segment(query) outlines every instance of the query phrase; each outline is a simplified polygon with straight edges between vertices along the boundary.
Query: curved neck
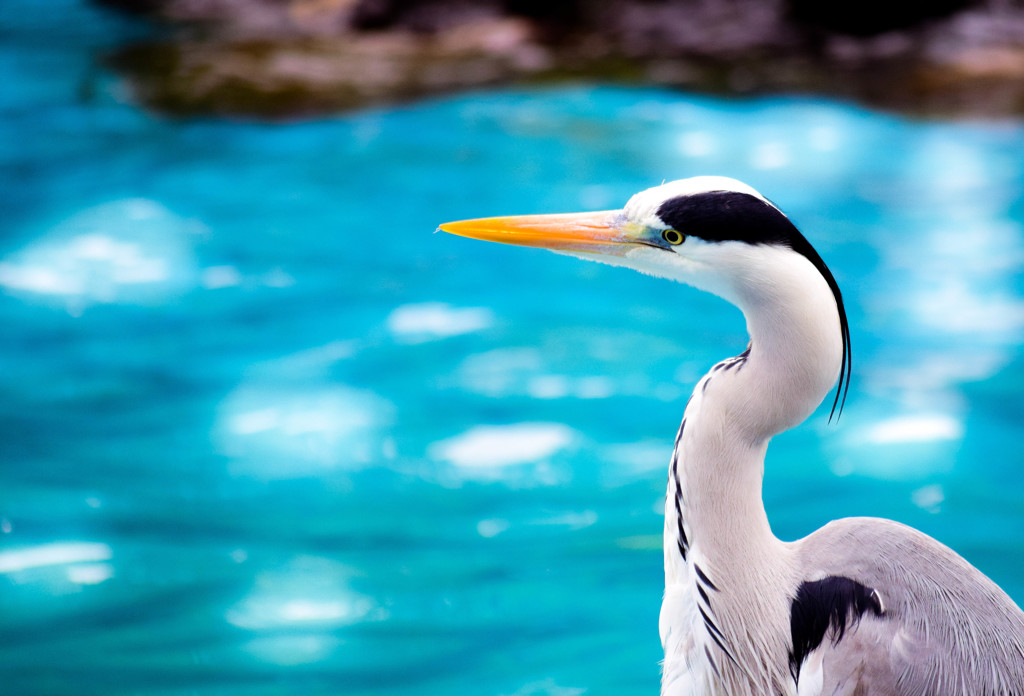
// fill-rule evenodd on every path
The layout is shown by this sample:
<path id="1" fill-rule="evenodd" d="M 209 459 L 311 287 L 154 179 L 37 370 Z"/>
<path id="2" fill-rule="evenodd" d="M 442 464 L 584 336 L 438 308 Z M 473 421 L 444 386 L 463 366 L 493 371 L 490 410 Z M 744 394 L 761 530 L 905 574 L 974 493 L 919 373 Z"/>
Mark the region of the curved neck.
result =
<path id="1" fill-rule="evenodd" d="M 720 362 L 699 382 L 686 409 L 670 470 L 665 526 L 666 586 L 681 586 L 697 576 L 694 564 L 718 586 L 711 599 L 722 642 L 745 665 L 785 665 L 789 625 L 787 592 L 763 593 L 764 587 L 787 587 L 795 581 L 785 547 L 772 533 L 762 501 L 763 460 L 771 437 L 805 420 L 822 401 L 837 378 L 844 350 L 837 305 L 824 278 L 809 262 L 794 254 L 782 254 L 770 272 L 774 280 L 754 276 L 734 282 L 727 295 L 744 311 L 752 343 L 742 355 Z M 756 674 L 736 672 L 728 658 L 719 656 L 716 667 L 728 684 L 754 684 L 759 692 L 774 693 L 786 679 L 785 669 Z M 663 636 L 672 635 L 672 616 L 663 614 Z M 762 600 L 752 604 L 748 598 L 757 595 Z M 667 648 L 666 662 L 674 661 Z"/>
<path id="2" fill-rule="evenodd" d="M 801 423 L 819 406 L 836 381 L 843 359 L 843 336 L 836 301 L 828 284 L 819 271 L 802 256 L 784 250 L 760 251 L 759 264 L 733 280 L 727 297 L 743 311 L 751 341 L 745 370 L 735 371 L 733 380 L 717 380 L 715 393 L 722 406 L 721 419 L 751 442 L 760 442 Z"/>
<path id="3" fill-rule="evenodd" d="M 678 458 L 685 470 L 685 498 L 695 526 L 709 525 L 712 540 L 732 530 L 737 534 L 732 543 L 769 531 L 761 497 L 764 455 L 771 437 L 802 422 L 817 408 L 836 380 L 842 359 L 843 343 L 836 303 L 824 278 L 808 261 L 793 253 L 782 253 L 772 261 L 772 280 L 734 284 L 735 300 L 745 314 L 751 343 L 742 356 L 717 364 L 698 384 L 686 413 L 687 424 L 677 445 Z"/>

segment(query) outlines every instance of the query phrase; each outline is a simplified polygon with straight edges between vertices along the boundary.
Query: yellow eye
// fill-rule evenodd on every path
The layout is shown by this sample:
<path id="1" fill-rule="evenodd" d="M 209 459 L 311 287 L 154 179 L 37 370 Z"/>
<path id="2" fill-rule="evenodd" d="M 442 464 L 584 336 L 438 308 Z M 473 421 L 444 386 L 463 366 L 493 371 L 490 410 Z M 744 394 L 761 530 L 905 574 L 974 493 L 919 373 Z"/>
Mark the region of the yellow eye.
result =
<path id="1" fill-rule="evenodd" d="M 678 231 L 672 229 L 668 229 L 663 231 L 662 235 L 665 241 L 672 245 L 680 245 L 684 240 L 684 236 Z"/>

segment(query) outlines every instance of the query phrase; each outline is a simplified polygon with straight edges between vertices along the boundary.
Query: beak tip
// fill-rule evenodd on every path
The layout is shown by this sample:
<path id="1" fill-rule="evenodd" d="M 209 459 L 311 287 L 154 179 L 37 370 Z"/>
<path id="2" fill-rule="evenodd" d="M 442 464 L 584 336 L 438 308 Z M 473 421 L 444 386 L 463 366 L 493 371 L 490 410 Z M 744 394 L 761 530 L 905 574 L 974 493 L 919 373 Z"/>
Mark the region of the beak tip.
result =
<path id="1" fill-rule="evenodd" d="M 442 223 L 437 227 L 438 231 L 479 240 L 525 246 L 546 248 L 554 250 L 576 250 L 586 247 L 605 247 L 619 241 L 616 237 L 617 233 L 610 218 L 611 211 L 600 211 L 593 213 L 551 214 L 481 218 Z"/>

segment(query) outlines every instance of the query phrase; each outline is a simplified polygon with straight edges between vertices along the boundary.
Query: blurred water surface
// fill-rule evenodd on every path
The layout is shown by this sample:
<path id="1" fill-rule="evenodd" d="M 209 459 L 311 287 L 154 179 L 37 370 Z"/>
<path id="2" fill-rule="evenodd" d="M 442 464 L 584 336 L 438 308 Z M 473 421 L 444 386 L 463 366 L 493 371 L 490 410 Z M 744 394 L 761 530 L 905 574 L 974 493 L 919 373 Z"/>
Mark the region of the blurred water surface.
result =
<path id="1" fill-rule="evenodd" d="M 787 210 L 830 263 L 846 295 L 853 333 L 854 381 L 843 419 L 827 426 L 827 409 L 773 444 L 767 465 L 766 502 L 777 535 L 796 539 L 836 516 L 863 514 L 897 518 L 939 537 L 1024 600 L 1024 397 L 1024 127 L 1019 123 L 917 122 L 811 98 L 716 100 L 654 90 L 584 87 L 490 92 L 295 124 L 168 120 L 138 111 L 111 76 L 96 68 L 93 55 L 143 29 L 74 1 L 7 0 L 0 10 L 0 276 L 2 468 L 0 472 L 0 680 L 10 694 L 490 694 L 507 696 L 654 693 L 658 684 L 661 505 L 670 446 L 689 388 L 714 361 L 743 349 L 746 339 L 740 314 L 715 298 L 637 274 L 544 253 L 432 234 L 441 221 L 485 215 L 619 207 L 635 191 L 674 178 L 710 173 L 744 178 Z"/>

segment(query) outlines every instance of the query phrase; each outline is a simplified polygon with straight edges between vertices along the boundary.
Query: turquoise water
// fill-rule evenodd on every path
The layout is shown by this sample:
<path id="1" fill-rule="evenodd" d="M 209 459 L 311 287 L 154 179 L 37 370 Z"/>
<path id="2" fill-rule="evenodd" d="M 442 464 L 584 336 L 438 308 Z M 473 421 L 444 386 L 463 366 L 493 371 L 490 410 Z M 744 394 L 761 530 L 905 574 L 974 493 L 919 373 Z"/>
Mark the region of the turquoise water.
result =
<path id="1" fill-rule="evenodd" d="M 786 209 L 828 260 L 847 298 L 853 334 L 854 380 L 842 420 L 827 426 L 827 408 L 773 444 L 767 465 L 766 502 L 777 535 L 796 539 L 836 516 L 863 514 L 893 517 L 940 537 L 1024 601 L 1024 398 L 1024 124 L 917 122 L 812 98 L 717 100 L 664 91 L 593 86 L 477 93 L 297 124 L 165 119 L 139 111 L 93 56 L 143 29 L 69 0 L 46 4 L 8 0 L 0 10 L 0 279 L 2 454 L 0 473 L 0 679 L 10 694 L 490 694 L 504 696 L 655 693 L 658 684 L 661 502 L 672 439 L 690 387 L 715 360 L 743 349 L 746 339 L 739 313 L 715 298 L 637 274 L 548 254 L 432 234 L 438 222 L 481 215 L 608 208 L 663 180 L 713 172 L 745 179 Z"/>

